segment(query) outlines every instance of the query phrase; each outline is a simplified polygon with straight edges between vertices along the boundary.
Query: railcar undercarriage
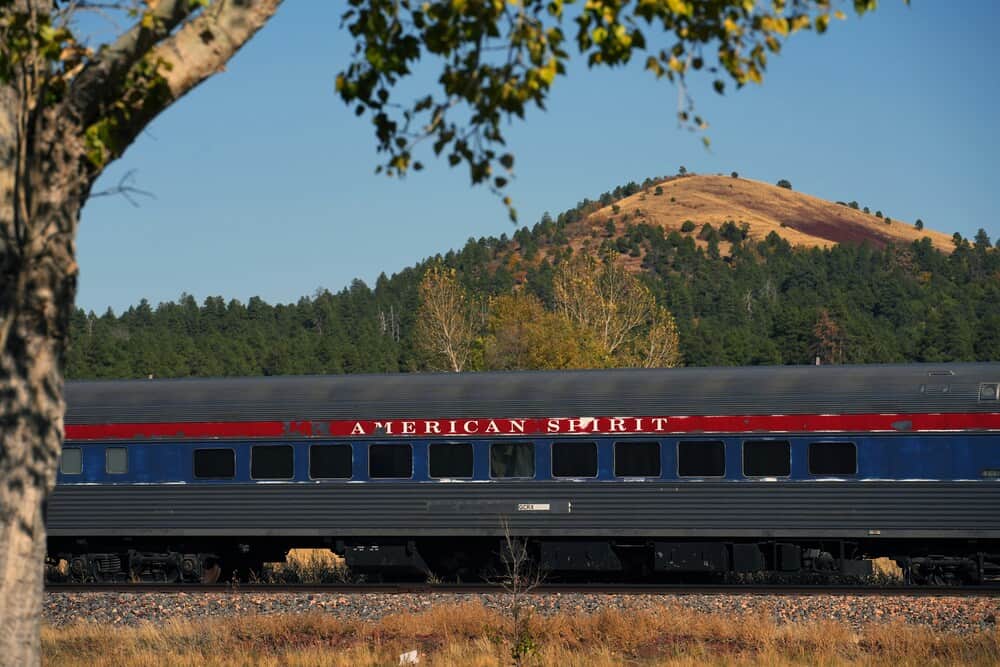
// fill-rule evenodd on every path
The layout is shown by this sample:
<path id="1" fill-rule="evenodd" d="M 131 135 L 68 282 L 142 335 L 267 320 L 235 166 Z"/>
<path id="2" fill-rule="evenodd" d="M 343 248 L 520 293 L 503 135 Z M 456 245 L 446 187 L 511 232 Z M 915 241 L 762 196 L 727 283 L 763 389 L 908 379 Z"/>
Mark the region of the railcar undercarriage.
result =
<path id="1" fill-rule="evenodd" d="M 757 576 L 864 579 L 873 575 L 872 557 L 889 557 L 900 567 L 904 583 L 916 585 L 971 585 L 1000 580 L 1000 544 L 959 542 L 920 543 L 829 540 L 702 541 L 656 538 L 644 539 L 512 538 L 480 537 L 468 539 L 444 538 L 371 538 L 291 540 L 283 538 L 249 538 L 234 541 L 196 540 L 172 542 L 111 539 L 50 540 L 47 572 L 51 580 L 84 583 L 213 583 L 221 581 L 254 581 L 264 577 L 265 563 L 283 562 L 290 548 L 328 548 L 343 559 L 350 578 L 360 581 L 440 580 L 465 582 L 502 579 L 510 570 L 508 554 L 515 548 L 526 555 L 526 565 L 549 581 L 623 581 L 640 582 L 702 580 L 736 581 Z"/>

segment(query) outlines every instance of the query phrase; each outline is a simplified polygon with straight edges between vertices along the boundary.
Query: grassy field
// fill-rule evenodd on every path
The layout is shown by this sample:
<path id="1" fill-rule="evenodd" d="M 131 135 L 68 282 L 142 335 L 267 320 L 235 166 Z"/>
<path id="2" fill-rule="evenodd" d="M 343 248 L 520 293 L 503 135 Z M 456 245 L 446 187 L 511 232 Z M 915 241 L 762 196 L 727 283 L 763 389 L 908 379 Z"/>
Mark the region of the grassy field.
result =
<path id="1" fill-rule="evenodd" d="M 173 665 L 395 665 L 401 653 L 417 648 L 423 665 L 512 665 L 509 619 L 478 604 L 436 606 L 423 613 L 388 616 L 377 622 L 342 620 L 321 613 L 234 617 L 122 628 L 85 623 L 43 630 L 44 664 L 74 667 Z M 1000 631 L 961 636 L 900 624 L 873 625 L 862 633 L 835 622 L 778 625 L 766 617 L 749 621 L 670 607 L 640 612 L 531 616 L 523 664 L 556 665 L 701 665 L 705 664 L 784 665 L 892 664 L 897 665 L 994 665 L 1000 663 Z"/>

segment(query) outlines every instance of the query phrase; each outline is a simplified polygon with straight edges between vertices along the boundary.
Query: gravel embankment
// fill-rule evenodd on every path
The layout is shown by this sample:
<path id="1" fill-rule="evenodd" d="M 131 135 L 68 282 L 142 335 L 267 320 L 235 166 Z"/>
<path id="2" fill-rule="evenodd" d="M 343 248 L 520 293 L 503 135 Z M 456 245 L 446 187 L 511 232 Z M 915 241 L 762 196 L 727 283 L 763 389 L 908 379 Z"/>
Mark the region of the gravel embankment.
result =
<path id="1" fill-rule="evenodd" d="M 593 613 L 603 609 L 646 610 L 664 606 L 685 608 L 704 613 L 773 618 L 778 624 L 827 620 L 845 622 L 857 629 L 872 623 L 902 622 L 950 632 L 967 633 L 995 629 L 1000 610 L 1000 598 L 980 597 L 929 597 L 817 595 L 803 596 L 734 595 L 626 595 L 554 593 L 530 597 L 537 613 Z M 45 593 L 44 622 L 56 627 L 83 620 L 102 624 L 135 625 L 144 622 L 159 623 L 174 619 L 192 620 L 233 615 L 320 612 L 343 618 L 374 620 L 390 614 L 419 612 L 435 605 L 480 602 L 490 608 L 504 608 L 508 603 L 502 594 L 458 594 L 450 593 L 416 594 L 242 593 Z"/>

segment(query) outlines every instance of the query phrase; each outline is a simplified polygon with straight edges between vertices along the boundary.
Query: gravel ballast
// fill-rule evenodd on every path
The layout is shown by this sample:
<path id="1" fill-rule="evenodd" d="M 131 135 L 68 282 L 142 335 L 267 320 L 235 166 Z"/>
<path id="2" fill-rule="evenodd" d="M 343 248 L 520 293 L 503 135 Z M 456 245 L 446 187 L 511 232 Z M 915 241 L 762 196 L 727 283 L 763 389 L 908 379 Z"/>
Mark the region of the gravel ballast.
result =
<path id="1" fill-rule="evenodd" d="M 659 607 L 684 608 L 703 613 L 742 617 L 769 617 L 779 624 L 838 620 L 858 630 L 872 623 L 900 622 L 960 634 L 994 630 L 1000 610 L 1000 597 L 940 597 L 837 595 L 804 595 L 688 594 L 682 595 L 550 593 L 532 595 L 527 599 L 537 614 L 594 613 L 603 610 L 651 610 Z M 175 620 L 195 620 L 237 615 L 319 612 L 346 619 L 375 620 L 391 614 L 422 612 L 436 605 L 478 603 L 497 610 L 509 606 L 509 597 L 502 594 L 446 593 L 387 594 L 383 593 L 264 593 L 242 592 L 201 593 L 45 593 L 43 621 L 50 626 L 62 626 L 81 621 L 129 627 L 146 622 L 157 624 Z"/>

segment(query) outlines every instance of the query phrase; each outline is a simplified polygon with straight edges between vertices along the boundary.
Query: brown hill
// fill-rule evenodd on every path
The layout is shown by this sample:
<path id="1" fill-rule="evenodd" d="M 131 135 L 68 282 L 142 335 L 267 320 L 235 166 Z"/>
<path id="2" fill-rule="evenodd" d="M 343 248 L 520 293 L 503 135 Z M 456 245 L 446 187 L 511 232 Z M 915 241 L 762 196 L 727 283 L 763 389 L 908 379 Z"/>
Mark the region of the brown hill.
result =
<path id="1" fill-rule="evenodd" d="M 925 236 L 930 238 L 935 247 L 947 253 L 953 250 L 951 236 L 929 229 L 917 230 L 910 221 L 894 219 L 888 225 L 884 219 L 844 205 L 751 179 L 709 175 L 692 175 L 668 179 L 591 213 L 578 223 L 568 226 L 566 232 L 573 246 L 590 245 L 584 241 L 605 232 L 608 219 L 613 219 L 618 233 L 624 229 L 626 221 L 660 225 L 668 232 L 680 229 L 685 221 L 690 220 L 696 225 L 693 235 L 707 222 L 716 228 L 726 221 L 748 224 L 750 237 L 758 241 L 774 231 L 794 246 L 824 247 L 839 243 L 859 243 L 867 241 L 881 248 L 889 243 L 908 244 Z"/>

